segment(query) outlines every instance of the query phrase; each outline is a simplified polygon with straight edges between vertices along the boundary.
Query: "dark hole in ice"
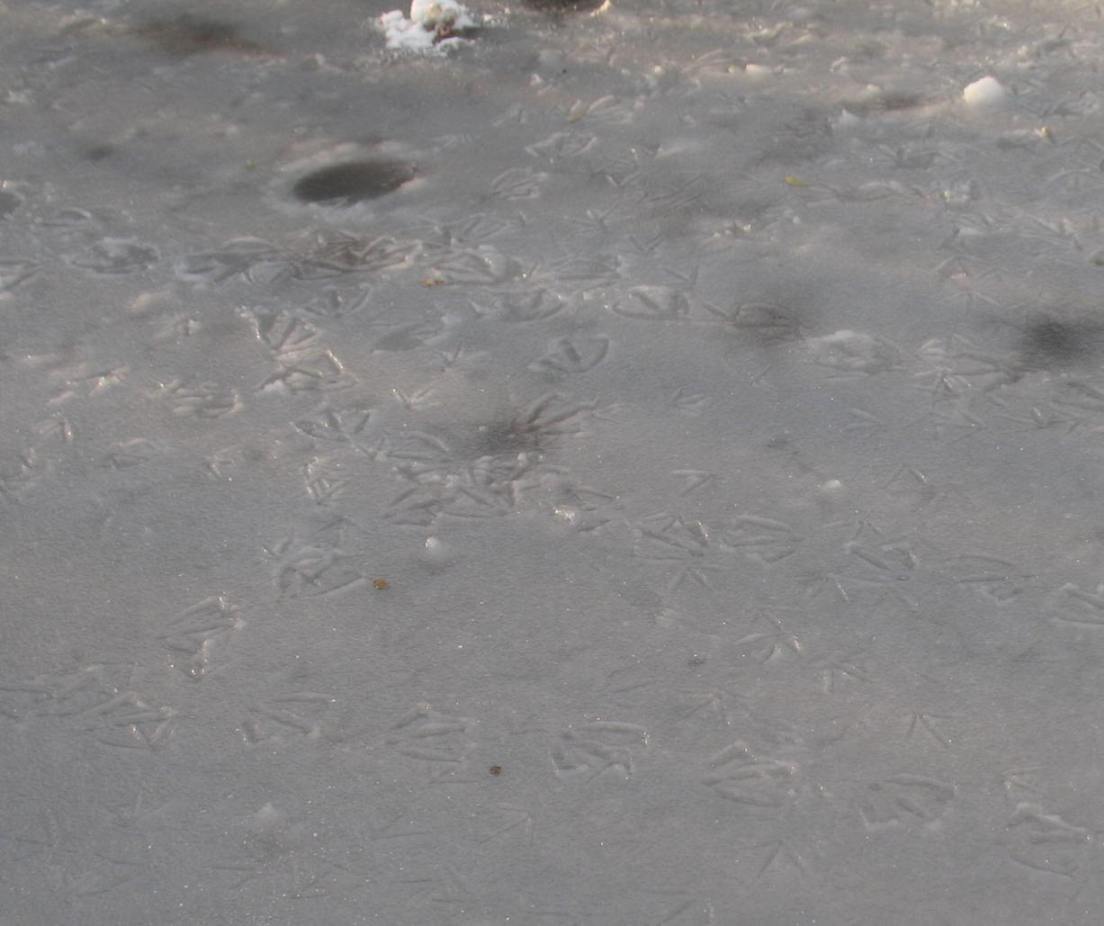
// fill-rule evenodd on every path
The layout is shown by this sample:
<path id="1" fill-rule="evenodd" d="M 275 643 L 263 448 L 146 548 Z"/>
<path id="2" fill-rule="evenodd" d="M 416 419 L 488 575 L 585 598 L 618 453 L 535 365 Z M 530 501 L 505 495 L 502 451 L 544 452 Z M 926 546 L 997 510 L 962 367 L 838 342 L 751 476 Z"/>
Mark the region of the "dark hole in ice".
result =
<path id="1" fill-rule="evenodd" d="M 0 191 L 0 218 L 5 217 L 15 211 L 19 206 L 21 202 L 20 198 L 12 193 Z"/>
<path id="2" fill-rule="evenodd" d="M 528 6 L 540 12 L 558 15 L 566 15 L 584 13 L 592 13 L 604 6 L 607 0 L 525 0 Z"/>
<path id="3" fill-rule="evenodd" d="M 1026 364 L 1031 367 L 1043 368 L 1067 366 L 1086 360 L 1099 353 L 1104 344 L 1103 331 L 1098 325 L 1082 323 L 1069 323 L 1053 319 L 1044 318 L 1031 322 L 1023 329 L 1020 341 L 1020 354 Z"/>
<path id="4" fill-rule="evenodd" d="M 293 195 L 301 201 L 311 203 L 328 203 L 349 205 L 379 197 L 394 191 L 413 178 L 415 174 L 414 166 L 398 160 L 364 160 L 337 164 L 322 168 L 306 175 L 297 181 L 292 188 Z"/>
<path id="5" fill-rule="evenodd" d="M 261 46 L 240 36 L 237 27 L 223 22 L 185 14 L 170 20 L 154 20 L 137 27 L 133 33 L 152 43 L 168 54 L 178 57 L 184 57 L 204 52 L 225 50 L 254 53 L 263 51 Z"/>

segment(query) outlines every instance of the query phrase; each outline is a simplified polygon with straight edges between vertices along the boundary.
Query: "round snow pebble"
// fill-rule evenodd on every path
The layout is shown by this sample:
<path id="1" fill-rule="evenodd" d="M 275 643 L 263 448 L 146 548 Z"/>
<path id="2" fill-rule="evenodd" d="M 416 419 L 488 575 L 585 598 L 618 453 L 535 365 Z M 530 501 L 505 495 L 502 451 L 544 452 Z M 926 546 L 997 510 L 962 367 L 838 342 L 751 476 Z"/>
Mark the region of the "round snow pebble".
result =
<path id="1" fill-rule="evenodd" d="M 968 106 L 978 108 L 988 108 L 999 106 L 1005 99 L 1007 92 L 1001 83 L 991 76 L 986 76 L 966 86 L 963 92 L 963 99 Z"/>

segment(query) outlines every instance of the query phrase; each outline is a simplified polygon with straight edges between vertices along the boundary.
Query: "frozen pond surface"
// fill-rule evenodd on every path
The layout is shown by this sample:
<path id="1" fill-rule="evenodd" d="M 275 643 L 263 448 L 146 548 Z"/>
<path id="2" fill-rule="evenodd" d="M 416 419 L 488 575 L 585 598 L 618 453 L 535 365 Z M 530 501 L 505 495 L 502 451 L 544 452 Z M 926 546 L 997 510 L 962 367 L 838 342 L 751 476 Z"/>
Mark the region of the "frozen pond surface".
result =
<path id="1" fill-rule="evenodd" d="M 1093 3 L 618 0 L 594 13 L 466 3 L 481 23 L 419 53 L 387 50 L 380 2 L 6 2 L 0 17 L 0 924 L 393 924 L 467 926 L 786 924 L 1099 924 L 1104 916 L 1104 571 L 1104 412 L 1102 18 Z"/>

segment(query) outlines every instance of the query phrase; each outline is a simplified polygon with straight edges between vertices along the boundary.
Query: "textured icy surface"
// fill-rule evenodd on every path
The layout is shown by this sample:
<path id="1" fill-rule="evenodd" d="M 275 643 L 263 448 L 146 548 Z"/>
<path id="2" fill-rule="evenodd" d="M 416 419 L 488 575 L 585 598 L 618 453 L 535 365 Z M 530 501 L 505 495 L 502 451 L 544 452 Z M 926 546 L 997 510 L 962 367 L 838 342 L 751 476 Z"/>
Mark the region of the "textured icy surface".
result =
<path id="1" fill-rule="evenodd" d="M 465 4 L 481 27 L 422 54 L 388 50 L 380 18 L 394 2 L 5 2 L 0 19 L 0 924 L 409 924 L 413 926 L 715 924 L 1098 924 L 1103 920 L 1104 450 L 1104 120 L 1101 109 L 1104 26 L 1092 3 L 635 0 L 605 4 Z"/>

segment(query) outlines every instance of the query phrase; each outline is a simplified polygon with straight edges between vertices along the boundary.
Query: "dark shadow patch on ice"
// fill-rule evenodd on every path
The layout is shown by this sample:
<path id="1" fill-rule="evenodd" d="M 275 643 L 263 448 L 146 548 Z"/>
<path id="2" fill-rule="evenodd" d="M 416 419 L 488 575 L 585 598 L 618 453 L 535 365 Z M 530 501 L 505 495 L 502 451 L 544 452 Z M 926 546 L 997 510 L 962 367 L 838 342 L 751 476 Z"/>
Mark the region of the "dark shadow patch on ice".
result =
<path id="1" fill-rule="evenodd" d="M 241 36 L 236 26 L 217 20 L 183 14 L 175 18 L 152 20 L 134 28 L 133 33 L 173 57 L 187 57 L 201 53 L 217 51 L 230 51 L 255 54 L 266 51 L 262 46 Z"/>
<path id="2" fill-rule="evenodd" d="M 299 179 L 292 187 L 292 193 L 300 202 L 346 206 L 377 198 L 393 192 L 414 178 L 416 172 L 413 165 L 399 160 L 361 160 L 335 164 L 315 170 Z"/>
<path id="3" fill-rule="evenodd" d="M 907 111 L 929 105 L 931 101 L 921 95 L 907 92 L 894 92 L 890 91 L 869 99 L 844 101 L 843 108 L 855 115 L 866 116 L 879 113 Z"/>
<path id="4" fill-rule="evenodd" d="M 526 6 L 541 13 L 559 16 L 566 15 L 592 14 L 600 11 L 608 4 L 609 0 L 525 0 Z"/>
<path id="5" fill-rule="evenodd" d="M 84 147 L 81 151 L 83 158 L 94 163 L 99 162 L 111 156 L 115 151 L 114 147 L 108 144 L 91 144 Z"/>
<path id="6" fill-rule="evenodd" d="M 22 200 L 16 195 L 12 193 L 4 191 L 0 191 L 0 219 L 5 218 L 14 212 L 21 204 Z"/>
<path id="7" fill-rule="evenodd" d="M 1085 364 L 1101 357 L 1104 353 L 1104 325 L 1094 321 L 1065 321 L 1049 317 L 1039 317 L 1030 321 L 1022 327 L 1018 342 L 1018 350 L 1022 363 L 1029 369 L 1058 369 Z"/>
<path id="8" fill-rule="evenodd" d="M 768 303 L 749 302 L 735 304 L 727 308 L 721 308 L 707 304 L 707 309 L 721 321 L 727 331 L 740 341 L 761 348 L 772 347 L 800 340 L 803 335 L 803 323 L 797 312 L 789 307 Z"/>

